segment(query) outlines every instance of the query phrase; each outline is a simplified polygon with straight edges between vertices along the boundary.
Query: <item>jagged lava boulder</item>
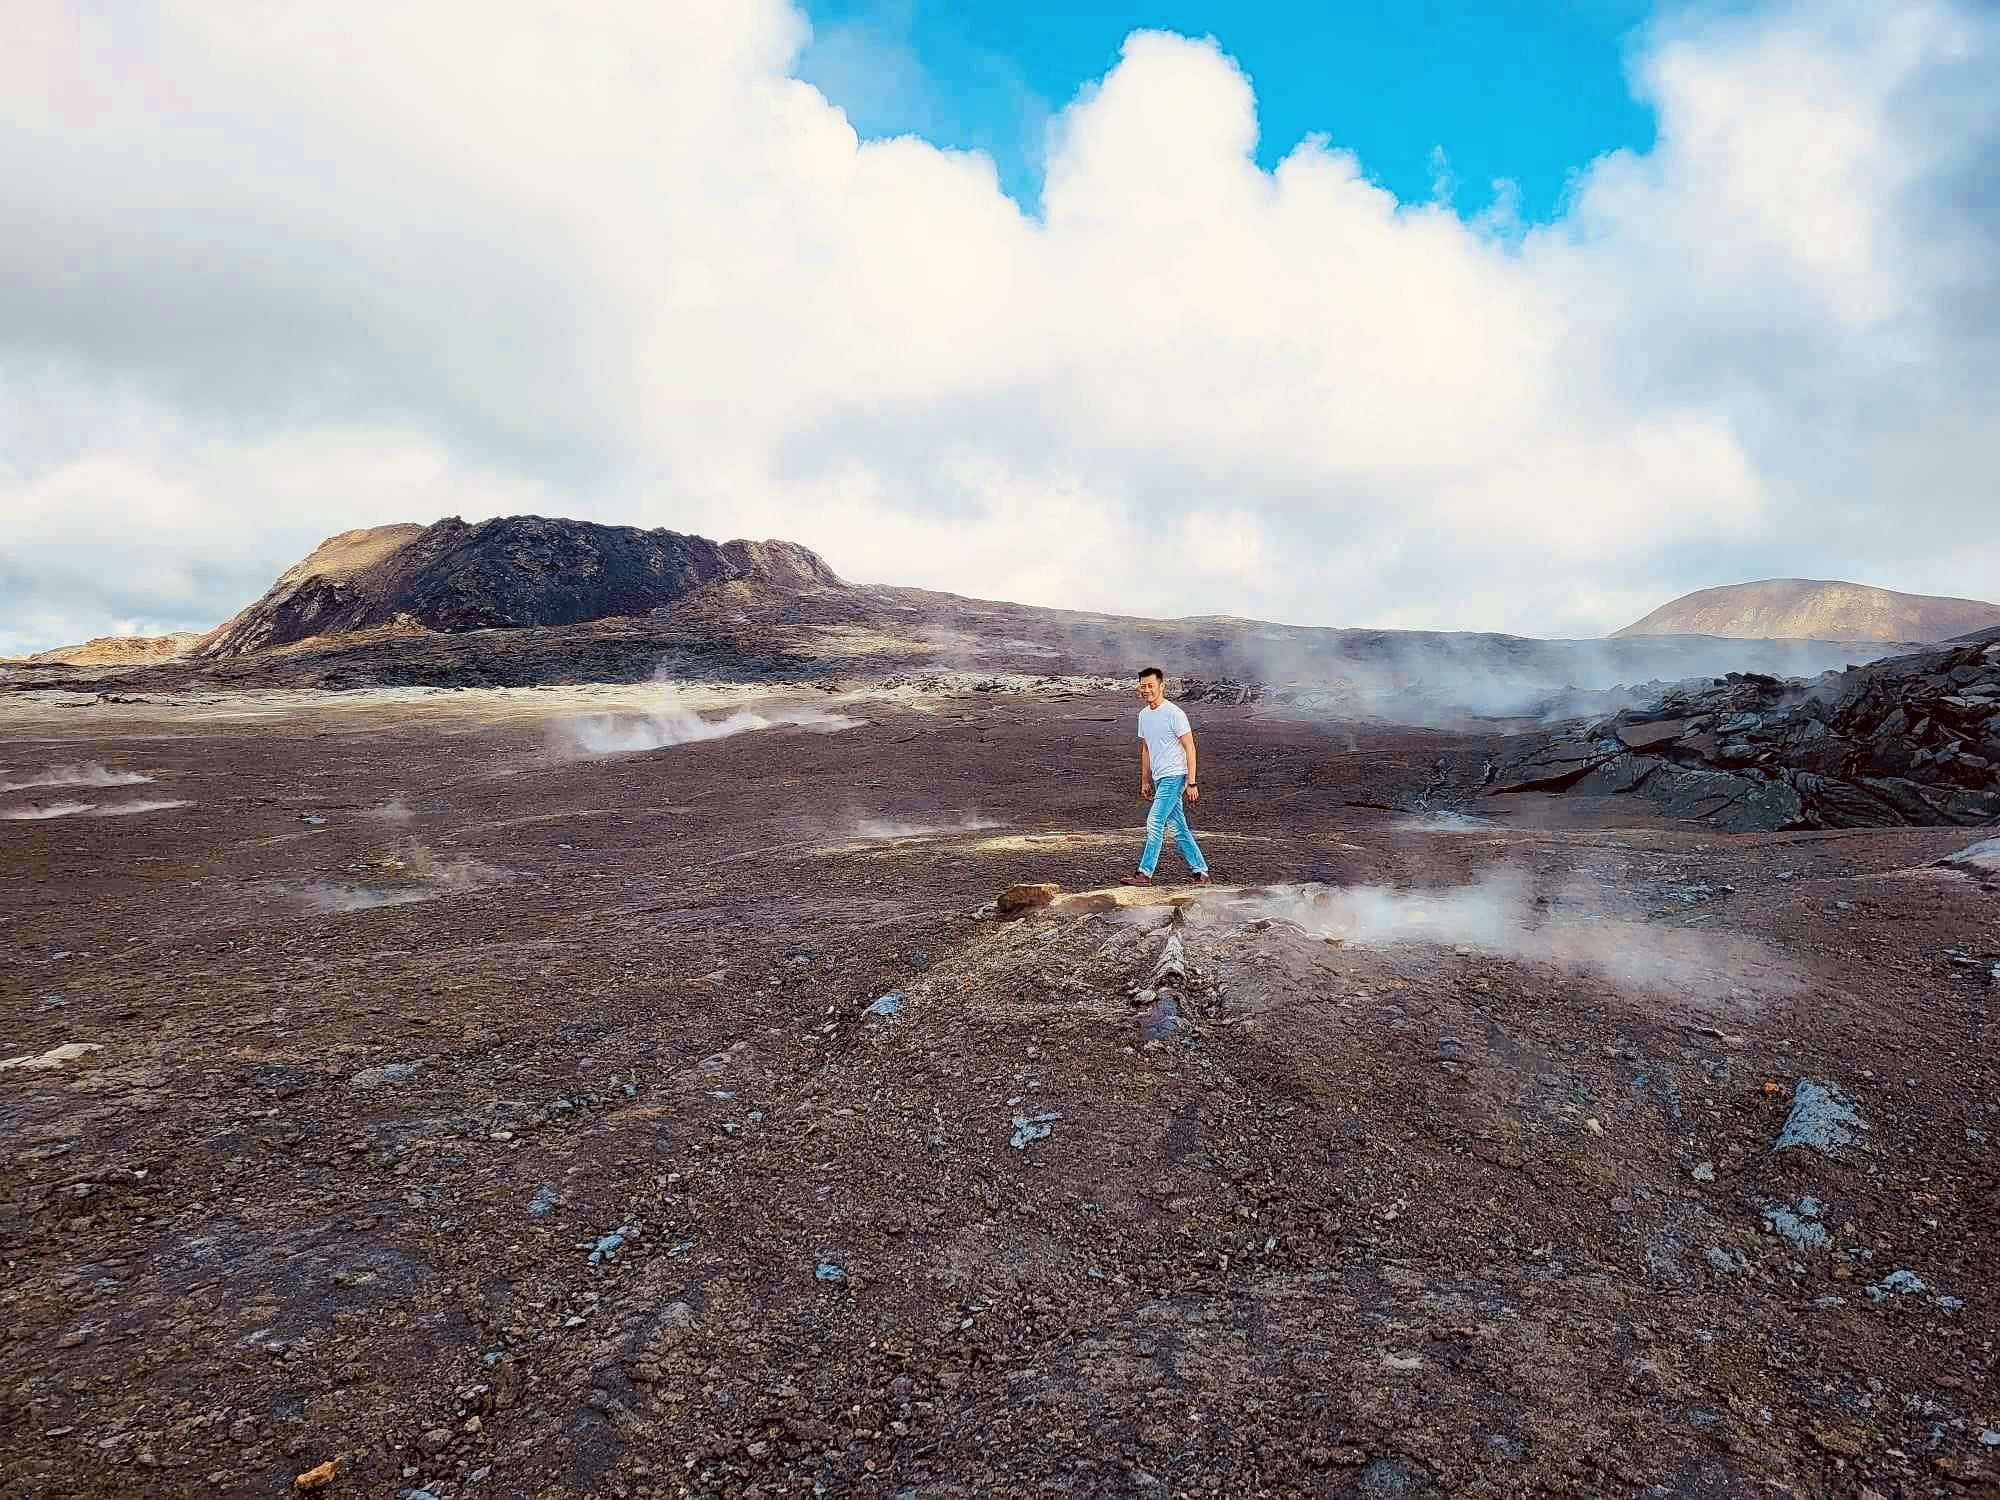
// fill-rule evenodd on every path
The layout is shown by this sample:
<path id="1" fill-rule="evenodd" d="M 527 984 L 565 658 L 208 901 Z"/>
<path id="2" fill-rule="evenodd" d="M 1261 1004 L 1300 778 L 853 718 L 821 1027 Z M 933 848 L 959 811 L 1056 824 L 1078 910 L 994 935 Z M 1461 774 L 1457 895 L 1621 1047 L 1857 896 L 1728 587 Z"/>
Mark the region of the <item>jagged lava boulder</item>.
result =
<path id="1" fill-rule="evenodd" d="M 2000 639 L 1989 631 L 1964 643 L 1892 658 L 1807 681 L 1734 673 L 1704 687 L 1671 691 L 1656 703 L 1593 723 L 1579 721 L 1526 740 L 1519 752 L 1484 767 L 1479 780 L 1486 795 L 1531 791 L 1644 796 L 1671 814 L 1734 830 L 1914 825 L 1981 826 L 2000 824 Z"/>
<path id="2" fill-rule="evenodd" d="M 664 529 L 655 530 L 516 515 L 470 524 L 452 517 L 429 526 L 397 525 L 341 533 L 286 572 L 265 595 L 215 631 L 199 650 L 203 657 L 233 657 L 319 637 L 395 628 L 443 632 L 574 625 L 616 616 L 642 616 L 711 583 L 746 580 L 789 592 L 846 587 L 821 558 L 803 546 L 781 541 L 713 541 Z"/>

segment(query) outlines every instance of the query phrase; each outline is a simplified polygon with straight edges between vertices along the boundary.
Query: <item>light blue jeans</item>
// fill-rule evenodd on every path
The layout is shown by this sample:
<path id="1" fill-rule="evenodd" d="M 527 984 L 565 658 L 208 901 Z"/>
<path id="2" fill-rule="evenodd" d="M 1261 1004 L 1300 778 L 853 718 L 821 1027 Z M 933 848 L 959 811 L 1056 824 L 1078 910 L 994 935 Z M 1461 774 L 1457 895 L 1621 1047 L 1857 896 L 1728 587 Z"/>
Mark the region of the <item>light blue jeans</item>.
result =
<path id="1" fill-rule="evenodd" d="M 1156 778 L 1154 798 L 1147 819 L 1147 839 L 1138 867 L 1140 872 L 1148 876 L 1154 873 L 1161 853 L 1166 832 L 1170 829 L 1174 832 L 1179 850 L 1191 870 L 1198 875 L 1207 873 L 1206 861 L 1187 822 L 1182 798 L 1186 783 L 1185 775 Z"/>

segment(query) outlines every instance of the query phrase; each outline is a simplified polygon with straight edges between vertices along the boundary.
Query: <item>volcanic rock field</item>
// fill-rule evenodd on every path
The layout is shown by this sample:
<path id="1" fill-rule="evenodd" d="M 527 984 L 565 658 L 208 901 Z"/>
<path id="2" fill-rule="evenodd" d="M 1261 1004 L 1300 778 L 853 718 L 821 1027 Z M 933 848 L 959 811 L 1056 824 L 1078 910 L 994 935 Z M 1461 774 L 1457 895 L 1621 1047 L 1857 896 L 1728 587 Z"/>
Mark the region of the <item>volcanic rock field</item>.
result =
<path id="1" fill-rule="evenodd" d="M 856 626 L 843 669 L 758 684 L 281 690 L 254 678 L 16 674 L 0 700 L 0 1256 L 0 1488 L 10 1495 L 721 1496 L 1978 1495 L 1999 1483 L 1999 1139 L 2000 857 L 1980 827 L 1724 828 L 1653 799 L 1532 786 L 1488 796 L 1476 768 L 1513 764 L 1533 726 L 1477 721 L 1424 729 L 1242 690 L 1193 702 L 1205 791 L 1194 818 L 1218 882 L 1113 893 L 1141 838 L 1128 687 L 1102 674 L 854 673 L 869 644 Z M 996 898 L 1038 882 L 1059 887 L 1003 918 Z M 356 649 L 407 652 L 460 650 L 444 638 Z"/>

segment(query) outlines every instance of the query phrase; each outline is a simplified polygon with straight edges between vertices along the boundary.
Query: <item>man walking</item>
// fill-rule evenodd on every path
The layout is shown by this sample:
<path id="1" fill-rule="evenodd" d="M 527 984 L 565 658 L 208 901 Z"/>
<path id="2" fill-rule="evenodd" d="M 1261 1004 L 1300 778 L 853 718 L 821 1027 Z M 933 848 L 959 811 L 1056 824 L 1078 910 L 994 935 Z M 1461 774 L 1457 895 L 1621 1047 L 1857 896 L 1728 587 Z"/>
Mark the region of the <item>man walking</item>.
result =
<path id="1" fill-rule="evenodd" d="M 1150 886 L 1167 830 L 1171 829 L 1197 884 L 1209 882 L 1207 864 L 1187 822 L 1183 802 L 1198 802 L 1196 743 L 1189 720 L 1181 707 L 1166 700 L 1162 669 L 1146 667 L 1138 678 L 1138 694 L 1144 706 L 1138 715 L 1142 797 L 1151 798 L 1146 843 L 1136 872 L 1122 878 L 1123 885 Z"/>

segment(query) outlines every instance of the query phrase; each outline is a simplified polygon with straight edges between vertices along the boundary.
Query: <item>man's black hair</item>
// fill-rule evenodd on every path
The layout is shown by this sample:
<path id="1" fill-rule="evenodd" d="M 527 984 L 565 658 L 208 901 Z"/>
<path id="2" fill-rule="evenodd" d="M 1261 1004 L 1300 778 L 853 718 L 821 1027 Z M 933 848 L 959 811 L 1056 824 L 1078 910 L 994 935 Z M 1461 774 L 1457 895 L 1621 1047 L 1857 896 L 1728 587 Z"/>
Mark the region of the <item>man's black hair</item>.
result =
<path id="1" fill-rule="evenodd" d="M 1164 684 L 1164 673 L 1162 669 L 1156 666 L 1147 666 L 1137 675 L 1141 681 L 1149 676 L 1159 678 Z"/>

